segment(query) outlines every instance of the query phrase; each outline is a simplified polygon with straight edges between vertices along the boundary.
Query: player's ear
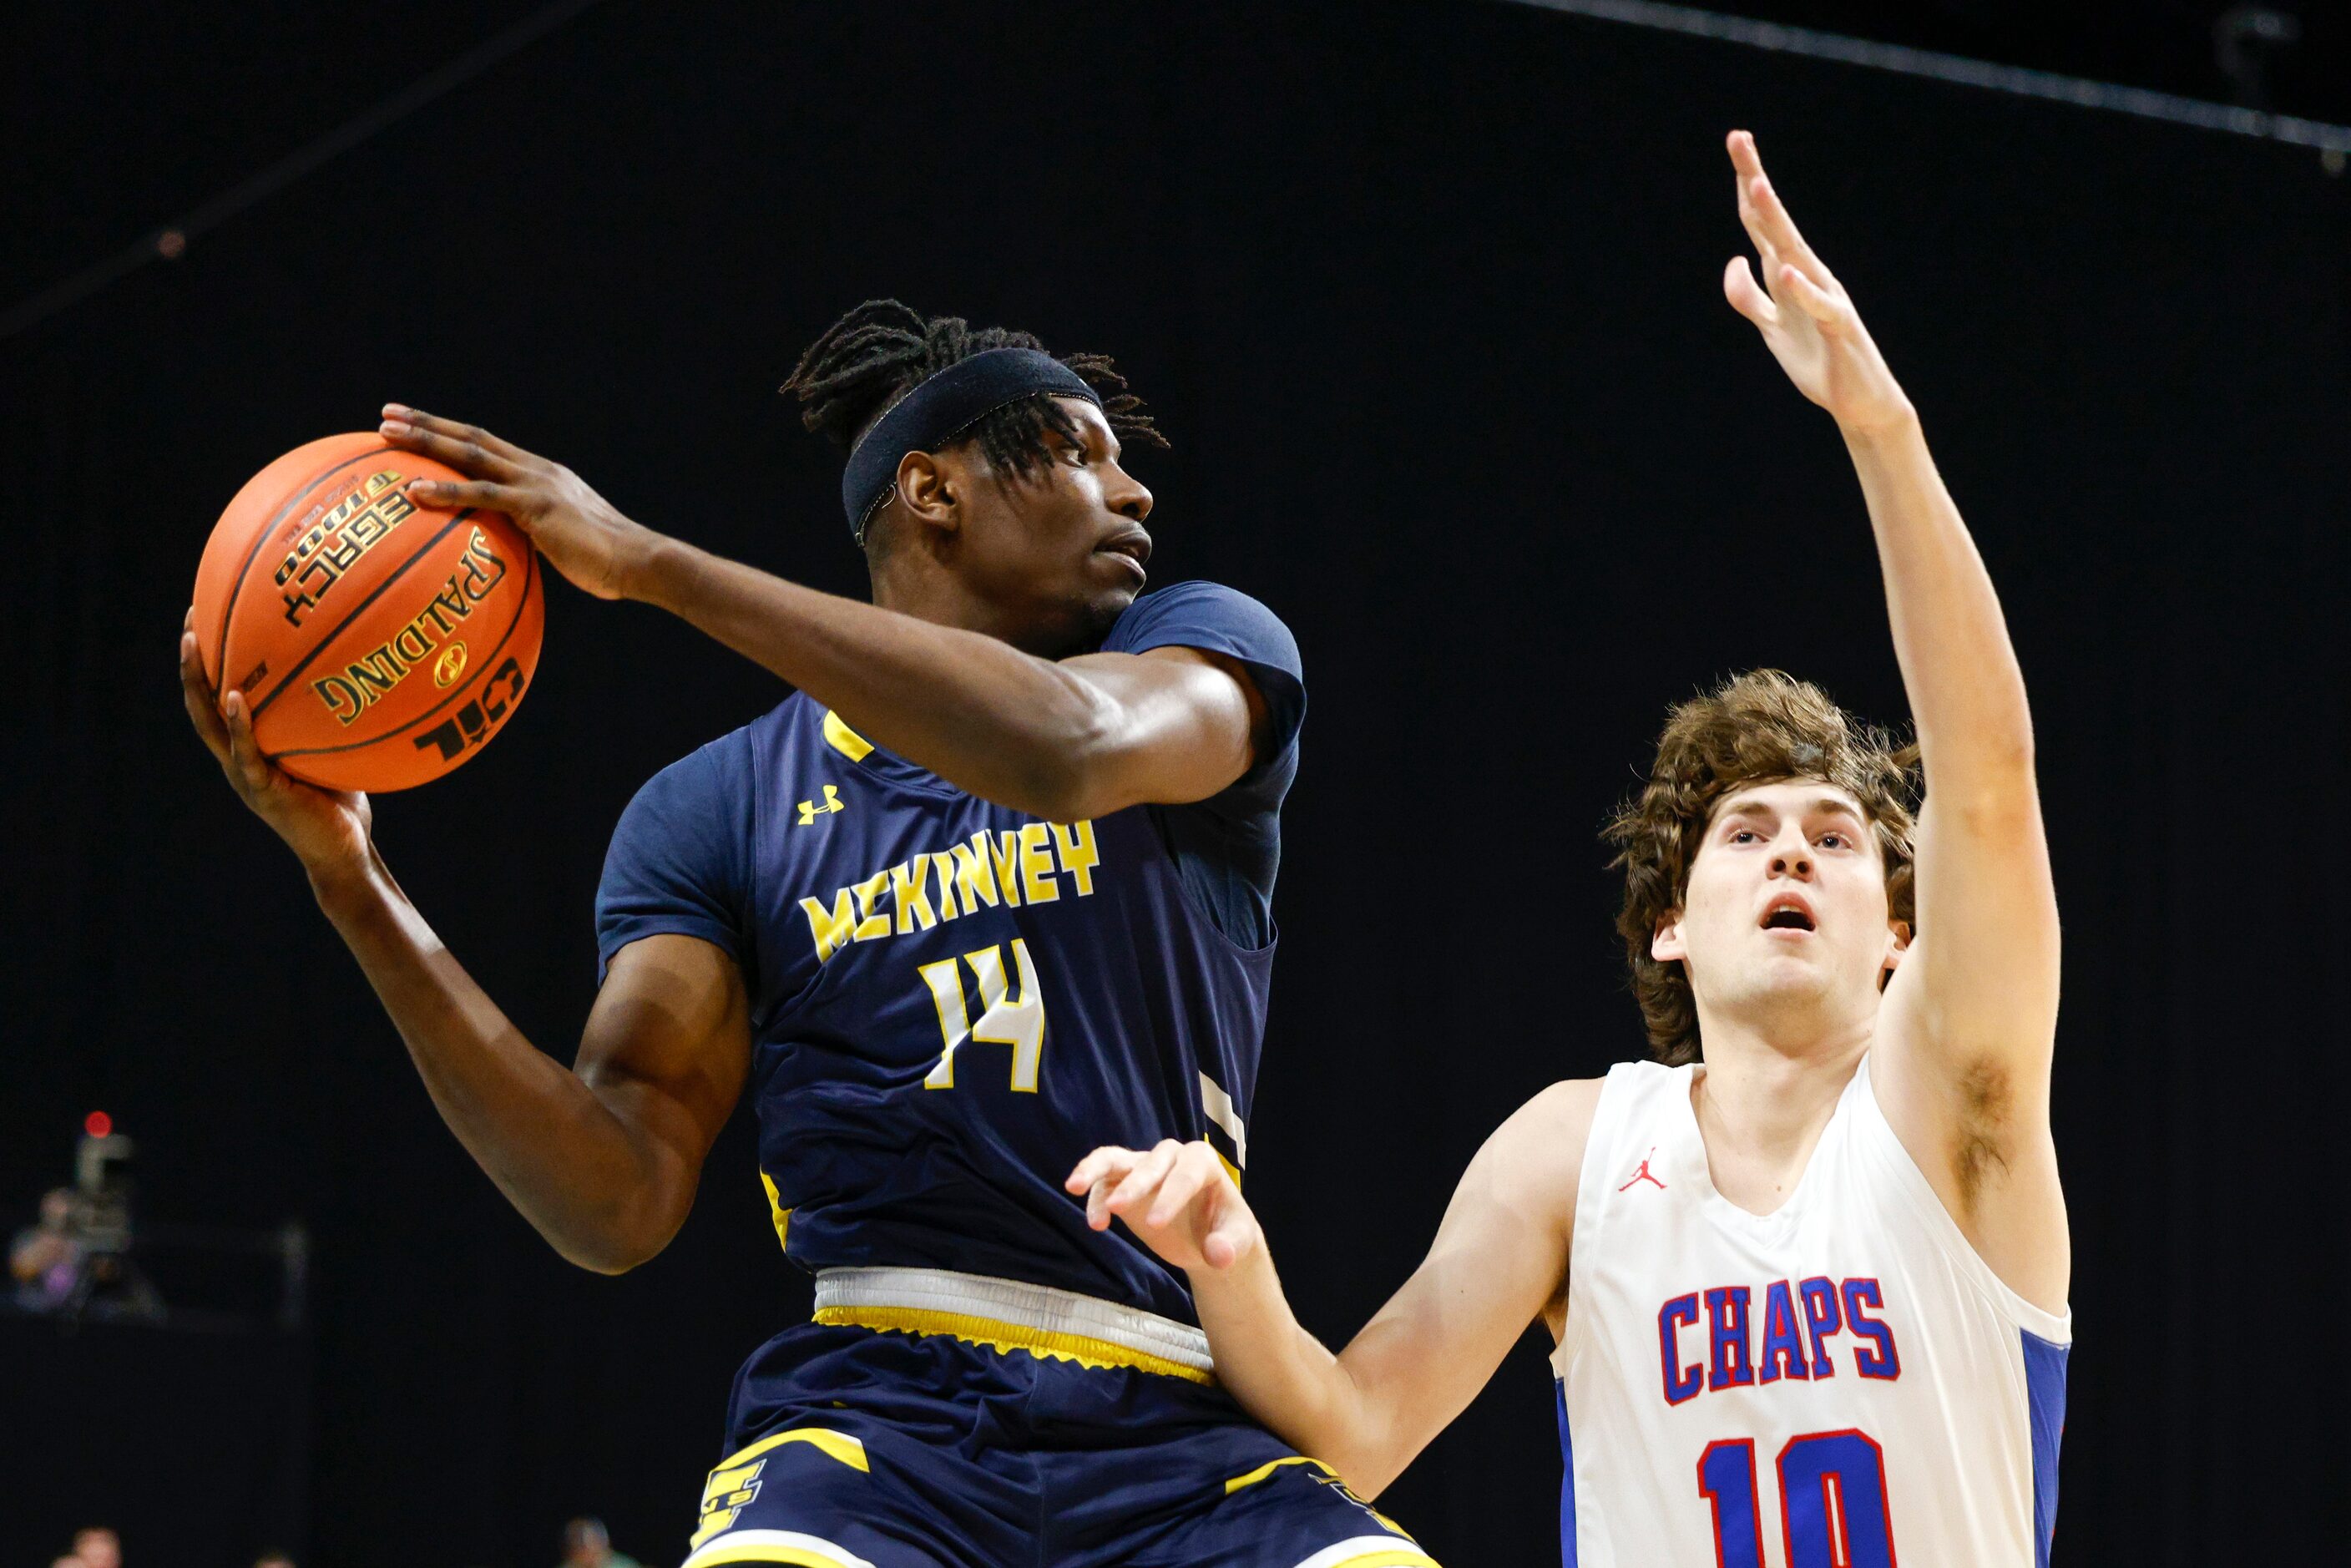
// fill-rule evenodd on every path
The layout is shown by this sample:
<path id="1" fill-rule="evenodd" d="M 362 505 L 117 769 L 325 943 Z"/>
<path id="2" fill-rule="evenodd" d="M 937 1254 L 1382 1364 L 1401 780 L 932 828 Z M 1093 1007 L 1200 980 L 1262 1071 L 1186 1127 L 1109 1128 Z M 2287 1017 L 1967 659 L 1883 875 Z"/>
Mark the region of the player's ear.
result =
<path id="1" fill-rule="evenodd" d="M 945 455 L 916 450 L 909 452 L 900 461 L 895 478 L 897 500 L 911 519 L 926 528 L 947 533 L 956 532 L 961 525 L 961 501 L 967 480 L 959 466 L 945 460 Z"/>
<path id="2" fill-rule="evenodd" d="M 1658 918 L 1653 933 L 1650 954 L 1653 959 L 1659 962 L 1681 961 L 1687 958 L 1687 951 L 1682 928 L 1683 912 L 1677 908 L 1668 911 Z"/>
<path id="3" fill-rule="evenodd" d="M 1882 976 L 1889 976 L 1897 967 L 1908 950 L 1913 938 L 1912 931 L 1908 923 L 1898 919 L 1889 920 L 1887 943 L 1883 964 Z"/>

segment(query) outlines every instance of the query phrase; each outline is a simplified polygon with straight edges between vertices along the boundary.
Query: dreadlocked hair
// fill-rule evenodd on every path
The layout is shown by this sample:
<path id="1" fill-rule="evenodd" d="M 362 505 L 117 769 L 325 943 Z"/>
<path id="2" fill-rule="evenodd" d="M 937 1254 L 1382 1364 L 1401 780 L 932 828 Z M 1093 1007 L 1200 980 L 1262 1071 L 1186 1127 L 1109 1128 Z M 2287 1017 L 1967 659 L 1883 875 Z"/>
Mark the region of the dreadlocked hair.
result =
<path id="1" fill-rule="evenodd" d="M 898 399 L 933 374 L 986 350 L 1002 348 L 1045 349 L 1035 335 L 998 328 L 974 329 L 961 317 L 926 318 L 894 298 L 863 302 L 833 323 L 806 350 L 780 391 L 798 397 L 805 427 L 828 438 L 843 455 Z M 989 465 L 1000 473 L 1025 477 L 1049 459 L 1048 432 L 1076 444 L 1082 440 L 1076 421 L 1049 392 L 1040 392 L 986 414 L 954 438 L 976 440 Z M 1056 357 L 1102 396 L 1102 413 L 1121 440 L 1165 448 L 1167 442 L 1108 355 L 1076 354 Z"/>
<path id="2" fill-rule="evenodd" d="M 1699 1041 L 1694 995 L 1683 964 L 1652 957 L 1651 944 L 1659 923 L 1683 907 L 1691 867 L 1715 809 L 1726 795 L 1748 786 L 1792 779 L 1817 779 L 1845 790 L 1860 803 L 1876 840 L 1885 869 L 1890 918 L 1915 925 L 1912 833 L 1918 798 L 1917 747 L 1854 718 L 1818 687 L 1767 668 L 1740 674 L 1671 708 L 1647 779 L 1638 793 L 1621 803 L 1603 835 L 1617 851 L 1610 867 L 1625 873 L 1626 890 L 1617 923 L 1653 1055 L 1670 1067 L 1698 1060 Z"/>

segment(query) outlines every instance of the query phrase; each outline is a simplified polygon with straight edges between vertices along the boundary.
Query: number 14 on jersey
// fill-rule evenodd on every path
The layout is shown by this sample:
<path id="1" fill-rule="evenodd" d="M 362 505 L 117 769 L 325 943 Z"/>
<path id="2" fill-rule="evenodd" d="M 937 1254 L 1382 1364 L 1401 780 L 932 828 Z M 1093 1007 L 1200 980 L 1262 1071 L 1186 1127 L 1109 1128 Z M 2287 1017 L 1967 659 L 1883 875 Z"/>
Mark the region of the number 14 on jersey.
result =
<path id="1" fill-rule="evenodd" d="M 927 1089 L 953 1088 L 957 1050 L 967 1042 L 1007 1044 L 1012 1048 L 1010 1086 L 1016 1092 L 1037 1092 L 1047 1020 L 1037 974 L 1024 939 L 1015 937 L 1008 943 L 975 950 L 959 959 L 946 959 L 920 966 L 919 972 L 935 1002 L 944 1041 L 942 1056 L 924 1081 Z M 961 973 L 967 967 L 976 981 L 982 1014 L 972 1020 Z M 1008 945 L 1019 989 L 1016 997 L 1008 985 L 1005 954 Z"/>

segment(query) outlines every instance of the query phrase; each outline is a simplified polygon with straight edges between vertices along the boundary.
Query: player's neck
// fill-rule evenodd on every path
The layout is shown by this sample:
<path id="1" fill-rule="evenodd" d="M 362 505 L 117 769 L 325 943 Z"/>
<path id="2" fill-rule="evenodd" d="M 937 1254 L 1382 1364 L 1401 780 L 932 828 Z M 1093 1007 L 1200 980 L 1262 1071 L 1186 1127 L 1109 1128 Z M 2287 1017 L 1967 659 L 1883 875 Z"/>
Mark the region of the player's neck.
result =
<path id="1" fill-rule="evenodd" d="M 886 570 L 876 572 L 872 580 L 872 601 L 881 608 L 935 624 L 983 633 L 1044 658 L 1057 656 L 1054 651 L 1036 645 L 1035 628 L 1023 624 L 999 606 L 971 593 L 961 580 L 944 571 Z"/>
<path id="2" fill-rule="evenodd" d="M 1874 1019 L 1802 1032 L 1801 1046 L 1794 1047 L 1782 1030 L 1763 1031 L 1732 1019 L 1702 1019 L 1700 1028 L 1704 1069 L 1693 1087 L 1693 1104 L 1717 1189 L 1735 1204 L 1757 1213 L 1770 1213 L 1792 1191 L 1870 1040 Z"/>

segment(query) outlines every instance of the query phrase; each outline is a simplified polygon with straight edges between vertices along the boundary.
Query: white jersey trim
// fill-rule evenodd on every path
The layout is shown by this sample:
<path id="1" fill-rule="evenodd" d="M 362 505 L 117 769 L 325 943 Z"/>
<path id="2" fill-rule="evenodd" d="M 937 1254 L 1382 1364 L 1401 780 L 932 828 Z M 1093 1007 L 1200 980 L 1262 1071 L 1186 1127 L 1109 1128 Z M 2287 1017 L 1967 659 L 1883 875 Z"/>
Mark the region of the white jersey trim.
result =
<path id="1" fill-rule="evenodd" d="M 1208 1375 L 1214 1371 L 1207 1333 L 1196 1327 L 1123 1304 L 1019 1281 L 926 1268 L 860 1266 L 823 1269 L 816 1274 L 815 1306 L 820 1321 L 861 1309 L 897 1309 L 977 1319 L 1008 1325 L 1041 1335 L 1090 1339 Z"/>

